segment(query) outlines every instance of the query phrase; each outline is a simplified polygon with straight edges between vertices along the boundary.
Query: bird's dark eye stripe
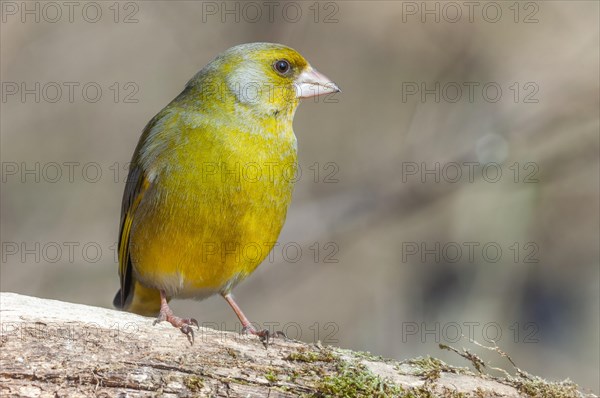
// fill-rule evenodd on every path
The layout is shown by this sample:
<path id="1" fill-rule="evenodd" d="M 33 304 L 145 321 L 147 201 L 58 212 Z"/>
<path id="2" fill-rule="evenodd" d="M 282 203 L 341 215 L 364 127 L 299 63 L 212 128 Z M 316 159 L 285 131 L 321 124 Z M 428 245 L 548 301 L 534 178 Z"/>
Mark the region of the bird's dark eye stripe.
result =
<path id="1" fill-rule="evenodd" d="M 279 60 L 275 62 L 274 67 L 275 70 L 280 73 L 283 74 L 287 73 L 290 69 L 290 65 L 288 61 L 286 60 Z"/>

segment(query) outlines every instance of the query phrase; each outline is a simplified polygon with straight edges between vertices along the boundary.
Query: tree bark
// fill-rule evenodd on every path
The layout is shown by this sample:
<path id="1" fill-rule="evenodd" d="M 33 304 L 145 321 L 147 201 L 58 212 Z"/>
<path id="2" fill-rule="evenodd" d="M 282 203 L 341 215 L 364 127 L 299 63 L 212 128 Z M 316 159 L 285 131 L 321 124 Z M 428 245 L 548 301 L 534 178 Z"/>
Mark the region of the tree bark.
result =
<path id="1" fill-rule="evenodd" d="M 432 358 L 423 358 L 400 362 L 331 347 L 286 340 L 282 338 L 275 339 L 267 348 L 255 337 L 203 328 L 195 331 L 195 342 L 192 346 L 181 332 L 164 322 L 153 326 L 153 319 L 108 309 L 24 296 L 11 293 L 0 293 L 0 396 L 51 397 L 97 396 L 102 397 L 135 397 L 158 396 L 187 397 L 198 396 L 209 397 L 382 396 L 446 396 L 509 397 L 534 396 L 526 384 L 521 385 L 512 378 L 501 379 L 462 368 L 455 368 Z M 571 385 L 547 384 L 572 394 L 559 396 L 583 396 Z"/>

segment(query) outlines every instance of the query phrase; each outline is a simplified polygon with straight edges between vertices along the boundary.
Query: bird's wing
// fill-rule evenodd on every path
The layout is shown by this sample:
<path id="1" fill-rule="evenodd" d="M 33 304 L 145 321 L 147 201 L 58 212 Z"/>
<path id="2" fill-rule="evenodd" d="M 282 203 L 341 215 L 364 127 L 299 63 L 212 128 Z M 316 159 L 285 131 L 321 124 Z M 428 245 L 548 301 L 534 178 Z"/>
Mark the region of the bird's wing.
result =
<path id="1" fill-rule="evenodd" d="M 121 217 L 118 248 L 119 260 L 119 272 L 121 287 L 113 301 L 115 307 L 143 315 L 151 315 L 159 311 L 160 305 L 160 295 L 158 290 L 141 285 L 135 278 L 133 274 L 133 267 L 130 252 L 130 234 L 136 212 L 153 180 L 149 176 L 142 159 L 145 155 L 146 161 L 154 153 L 165 149 L 155 145 L 151 146 L 147 145 L 152 139 L 154 134 L 160 133 L 166 124 L 170 124 L 175 113 L 168 111 L 166 107 L 146 125 L 136 149 L 130 166 L 122 201 Z"/>
<path id="2" fill-rule="evenodd" d="M 133 282 L 132 273 L 132 267 L 129 248 L 129 239 L 134 216 L 137 208 L 150 184 L 141 166 L 135 161 L 131 164 L 122 201 L 121 219 L 120 228 L 118 249 L 119 257 L 119 273 L 121 286 L 120 293 L 115 299 L 115 306 L 123 308 L 128 297 L 130 295 Z"/>

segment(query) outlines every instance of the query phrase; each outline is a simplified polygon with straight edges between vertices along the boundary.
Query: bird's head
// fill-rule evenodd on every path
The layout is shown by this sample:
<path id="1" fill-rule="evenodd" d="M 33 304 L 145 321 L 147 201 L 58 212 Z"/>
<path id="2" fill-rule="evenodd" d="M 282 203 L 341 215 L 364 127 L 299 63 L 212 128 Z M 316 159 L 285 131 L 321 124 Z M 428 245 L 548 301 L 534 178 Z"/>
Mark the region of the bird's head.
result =
<path id="1" fill-rule="evenodd" d="M 308 98 L 340 91 L 338 87 L 326 77 L 318 72 L 296 51 L 284 45 L 269 43 L 249 43 L 233 47 L 221 54 L 205 67 L 190 83 L 203 88 L 209 95 L 217 94 L 224 103 L 232 103 L 249 109 L 252 113 L 263 116 L 287 116 L 292 117 L 301 98 Z"/>

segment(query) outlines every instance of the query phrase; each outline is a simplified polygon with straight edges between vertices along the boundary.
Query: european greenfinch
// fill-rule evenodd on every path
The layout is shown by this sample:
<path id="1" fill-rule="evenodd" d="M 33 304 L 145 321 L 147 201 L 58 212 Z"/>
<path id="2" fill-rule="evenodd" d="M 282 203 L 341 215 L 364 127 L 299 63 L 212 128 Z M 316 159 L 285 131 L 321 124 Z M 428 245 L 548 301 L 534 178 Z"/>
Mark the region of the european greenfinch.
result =
<path id="1" fill-rule="evenodd" d="M 244 330 L 269 343 L 269 331 L 255 329 L 233 299 L 231 290 L 256 269 L 276 243 L 291 200 L 297 161 L 297 142 L 291 125 L 300 99 L 341 91 L 334 83 L 311 67 L 299 53 L 283 44 L 251 43 L 236 46 L 219 55 L 192 78 L 181 93 L 146 125 L 134 153 L 122 201 L 119 243 L 119 271 L 121 287 L 114 300 L 115 307 L 147 316 L 158 316 L 156 322 L 166 321 L 185 333 L 192 344 L 194 335 L 191 326 L 199 324 L 195 319 L 175 317 L 167 302 L 173 297 L 202 299 L 218 293 L 224 297 L 238 316 Z"/>

